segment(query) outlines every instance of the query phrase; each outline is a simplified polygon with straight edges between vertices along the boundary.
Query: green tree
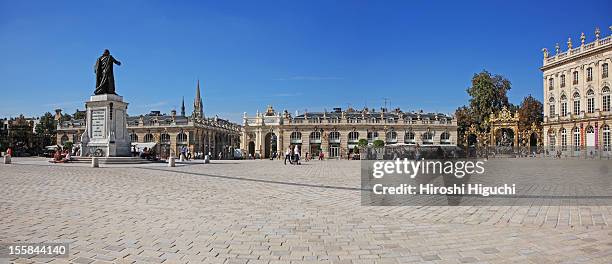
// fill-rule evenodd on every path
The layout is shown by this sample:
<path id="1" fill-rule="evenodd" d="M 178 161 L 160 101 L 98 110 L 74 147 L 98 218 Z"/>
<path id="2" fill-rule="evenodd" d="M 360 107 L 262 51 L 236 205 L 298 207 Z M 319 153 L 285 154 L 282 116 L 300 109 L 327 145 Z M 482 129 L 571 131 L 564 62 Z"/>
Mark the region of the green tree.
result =
<path id="1" fill-rule="evenodd" d="M 530 127 L 532 123 L 536 123 L 538 126 L 543 120 L 543 104 L 535 98 L 529 95 L 524 98 L 518 110 L 520 115 L 519 128 L 521 130 L 526 129 Z"/>
<path id="2" fill-rule="evenodd" d="M 8 146 L 8 131 L 2 128 L 4 127 L 0 124 L 0 152 L 5 151 Z"/>
<path id="3" fill-rule="evenodd" d="M 70 141 L 66 141 L 63 145 L 62 147 L 64 148 L 62 149 L 71 150 L 74 144 L 74 143 Z"/>
<path id="4" fill-rule="evenodd" d="M 476 123 L 474 116 L 471 112 L 471 109 L 465 106 L 460 106 L 455 112 L 455 117 L 457 121 L 458 129 L 458 142 L 464 142 L 463 136 L 465 132 L 466 131 L 467 131 L 471 124 Z"/>
<path id="5" fill-rule="evenodd" d="M 60 118 L 60 120 L 61 122 L 68 121 L 72 120 L 72 116 L 69 114 L 62 114 Z"/>
<path id="6" fill-rule="evenodd" d="M 40 122 L 36 125 L 35 130 L 38 141 L 36 145 L 41 149 L 46 146 L 55 144 L 56 140 L 57 127 L 57 123 L 54 117 L 51 113 L 47 112 L 44 115 L 40 117 Z"/>
<path id="7" fill-rule="evenodd" d="M 82 120 L 86 118 L 86 111 L 80 111 L 77 109 L 73 115 L 72 117 L 77 120 Z"/>
<path id="8" fill-rule="evenodd" d="M 493 75 L 484 69 L 481 73 L 474 74 L 471 84 L 467 91 L 471 98 L 469 102 L 470 104 L 470 113 L 474 119 L 473 121 L 482 129 L 486 129 L 488 126 L 488 120 L 491 113 L 496 113 L 504 106 L 510 106 L 508 100 L 507 93 L 511 88 L 511 82 L 501 75 Z"/>
<path id="9" fill-rule="evenodd" d="M 362 138 L 361 140 L 360 138 L 357 144 L 358 147 L 360 148 L 364 148 L 368 146 L 368 142 L 367 140 Z"/>
<path id="10" fill-rule="evenodd" d="M 374 140 L 373 143 L 373 147 L 383 147 L 385 144 L 383 140 L 377 139 L 378 140 Z"/>

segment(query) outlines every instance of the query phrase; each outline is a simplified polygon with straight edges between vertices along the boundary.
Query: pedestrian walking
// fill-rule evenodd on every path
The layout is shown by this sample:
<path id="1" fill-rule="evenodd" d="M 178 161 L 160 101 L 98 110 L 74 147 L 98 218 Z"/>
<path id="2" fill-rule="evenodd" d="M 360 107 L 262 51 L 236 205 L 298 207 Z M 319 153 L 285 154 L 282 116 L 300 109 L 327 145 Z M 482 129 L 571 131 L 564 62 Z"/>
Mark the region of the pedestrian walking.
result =
<path id="1" fill-rule="evenodd" d="M 289 146 L 286 151 L 285 153 L 285 157 L 284 164 L 286 165 L 288 159 L 291 165 L 292 163 L 293 165 L 291 158 L 291 146 Z"/>
<path id="2" fill-rule="evenodd" d="M 295 145 L 294 149 L 295 165 L 300 165 L 300 161 L 299 163 L 300 158 L 299 147 L 298 145 Z"/>

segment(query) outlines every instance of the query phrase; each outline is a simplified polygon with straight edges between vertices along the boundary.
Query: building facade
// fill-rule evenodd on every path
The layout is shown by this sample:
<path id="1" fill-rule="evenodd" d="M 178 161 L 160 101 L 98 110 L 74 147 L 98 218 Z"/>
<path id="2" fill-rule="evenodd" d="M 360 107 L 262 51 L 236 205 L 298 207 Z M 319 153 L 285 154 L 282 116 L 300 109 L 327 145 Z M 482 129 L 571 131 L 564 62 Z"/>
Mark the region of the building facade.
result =
<path id="1" fill-rule="evenodd" d="M 15 156 L 32 155 L 37 151 L 37 143 L 41 143 L 41 136 L 36 134 L 36 127 L 40 122 L 40 118 L 34 117 L 31 118 L 21 115 L 15 118 L 6 118 L 0 119 L 0 152 L 5 152 L 9 146 L 12 148 Z"/>
<path id="2" fill-rule="evenodd" d="M 297 145 L 303 155 L 307 152 L 314 157 L 322 151 L 325 157 L 334 158 L 345 158 L 353 152 L 360 139 L 364 139 L 371 143 L 376 140 L 382 140 L 385 144 L 434 145 L 457 145 L 457 122 L 453 117 L 439 113 L 403 112 L 399 109 L 388 111 L 383 108 L 380 112 L 369 109 L 355 110 L 350 108 L 344 111 L 338 107 L 330 112 L 307 112 L 293 116 L 286 111 L 282 113 L 276 112 L 270 105 L 265 113 L 258 113 L 253 117 L 248 117 L 245 112 L 243 119 L 242 142 L 241 148 L 253 157 L 269 158 L 272 153 L 277 152 L 281 154 L 291 145 Z"/>
<path id="3" fill-rule="evenodd" d="M 147 147 L 153 148 L 160 158 L 164 159 L 171 155 L 178 156 L 183 147 L 187 147 L 191 153 L 201 153 L 206 154 L 210 152 L 214 158 L 218 158 L 220 153 L 223 159 L 232 158 L 234 149 L 238 149 L 240 145 L 240 133 L 241 129 L 239 125 L 217 117 L 209 118 L 205 117 L 200 92 L 199 81 L 198 81 L 194 103 L 194 109 L 191 115 L 185 115 L 184 99 L 181 108 L 181 112 L 178 116 L 174 109 L 170 114 L 162 114 L 157 110 L 145 115 L 127 117 L 128 132 L 132 143 L 138 148 Z M 74 119 L 66 122 L 58 122 L 57 137 L 57 143 L 63 145 L 67 140 L 78 144 L 86 127 L 84 119 Z"/>
<path id="4" fill-rule="evenodd" d="M 543 49 L 544 57 L 541 69 L 543 73 L 544 101 L 544 145 L 550 150 L 561 151 L 567 155 L 604 155 L 609 156 L 611 152 L 610 130 L 612 125 L 611 96 L 612 79 L 609 73 L 609 68 L 612 63 L 612 36 L 603 37 L 598 27 L 595 31 L 595 39 L 591 42 L 586 42 L 586 35 L 582 33 L 578 44 L 574 47 L 571 37 L 567 42 L 567 50 L 563 51 L 556 45 L 554 55 L 549 53 L 547 49 Z"/>

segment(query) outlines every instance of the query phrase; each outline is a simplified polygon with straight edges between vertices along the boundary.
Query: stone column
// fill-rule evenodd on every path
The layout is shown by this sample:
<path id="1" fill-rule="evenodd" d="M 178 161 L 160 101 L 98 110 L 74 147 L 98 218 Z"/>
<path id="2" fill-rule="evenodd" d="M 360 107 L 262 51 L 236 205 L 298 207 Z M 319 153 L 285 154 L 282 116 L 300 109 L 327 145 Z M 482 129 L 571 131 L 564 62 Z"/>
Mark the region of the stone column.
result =
<path id="1" fill-rule="evenodd" d="M 212 137 L 212 132 L 210 129 L 207 133 L 207 152 L 206 154 L 210 153 L 211 156 L 213 153 L 212 144 L 213 146 Z"/>
<path id="2" fill-rule="evenodd" d="M 406 143 L 404 142 L 406 131 L 402 129 L 403 130 L 396 131 L 397 135 L 397 142 L 400 143 Z"/>
<path id="3" fill-rule="evenodd" d="M 277 155 L 282 156 L 284 153 L 284 151 L 282 147 L 282 135 L 280 129 L 274 132 L 276 136 L 277 140 L 276 141 Z"/>
<path id="4" fill-rule="evenodd" d="M 302 133 L 302 141 L 301 152 L 300 154 L 302 159 L 304 157 L 306 152 L 308 152 L 310 156 L 310 133 L 312 133 L 312 131 L 307 131 L 309 132 Z"/>
<path id="5" fill-rule="evenodd" d="M 263 145 L 262 134 L 261 128 L 258 128 L 255 135 L 255 155 L 256 157 L 259 156 L 261 157 L 263 152 L 262 149 Z"/>
<path id="6" fill-rule="evenodd" d="M 211 137 L 212 135 L 212 154 L 215 160 L 216 159 L 218 158 L 218 145 L 217 132 L 215 131 L 213 131 Z"/>
<path id="7" fill-rule="evenodd" d="M 179 153 L 178 151 L 177 153 L 177 142 L 176 140 L 178 133 L 168 133 L 168 134 L 170 137 L 170 151 L 169 155 L 173 157 L 177 157 Z"/>
<path id="8" fill-rule="evenodd" d="M 346 159 L 347 159 L 348 153 L 349 153 L 348 146 L 348 132 L 340 132 L 339 130 L 340 134 L 340 150 L 341 158 Z"/>
<path id="9" fill-rule="evenodd" d="M 325 153 L 324 154 L 324 157 L 327 158 L 329 157 L 329 131 L 324 130 L 321 134 L 321 152 Z"/>
<path id="10" fill-rule="evenodd" d="M 283 154 L 287 148 L 291 145 L 290 136 L 290 134 L 293 132 L 291 131 L 285 131 L 287 132 L 283 134 L 283 142 L 282 147 L 283 145 L 282 152 L 283 150 Z"/>

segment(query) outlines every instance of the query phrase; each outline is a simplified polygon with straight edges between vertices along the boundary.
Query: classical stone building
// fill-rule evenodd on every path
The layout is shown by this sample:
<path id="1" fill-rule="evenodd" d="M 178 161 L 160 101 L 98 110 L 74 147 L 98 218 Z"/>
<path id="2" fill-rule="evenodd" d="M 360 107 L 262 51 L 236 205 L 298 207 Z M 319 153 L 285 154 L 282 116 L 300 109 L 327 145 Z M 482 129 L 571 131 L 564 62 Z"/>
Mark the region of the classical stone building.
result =
<path id="1" fill-rule="evenodd" d="M 8 147 L 12 148 L 15 156 L 18 156 L 28 154 L 34 154 L 33 150 L 36 148 L 36 143 L 40 141 L 35 132 L 36 127 L 40 122 L 40 118 L 34 117 L 31 118 L 21 115 L 15 118 L 6 118 L 0 119 L 0 152 L 4 152 Z"/>
<path id="2" fill-rule="evenodd" d="M 399 109 L 390 112 L 383 108 L 380 112 L 371 109 L 355 110 L 350 108 L 344 111 L 337 107 L 332 112 L 307 112 L 293 116 L 286 111 L 278 113 L 270 105 L 265 113 L 258 113 L 253 117 L 248 117 L 245 112 L 242 135 L 241 148 L 254 157 L 268 158 L 275 150 L 282 154 L 291 145 L 298 145 L 303 156 L 306 152 L 315 156 L 322 151 L 326 157 L 335 158 L 347 157 L 354 149 L 360 139 L 365 139 L 370 143 L 378 139 L 383 140 L 387 144 L 456 145 L 457 135 L 457 123 L 453 117 L 438 113 L 408 112 L 403 112 Z"/>
<path id="3" fill-rule="evenodd" d="M 214 158 L 218 158 L 218 154 L 222 153 L 223 158 L 232 158 L 234 149 L 239 148 L 240 132 L 240 125 L 216 117 L 208 118 L 204 116 L 203 106 L 198 82 L 193 106 L 194 110 L 190 115 L 186 115 L 184 101 L 182 103 L 180 115 L 174 110 L 169 114 L 163 114 L 158 111 L 152 111 L 148 114 L 137 116 L 128 116 L 127 120 L 128 128 L 132 144 L 140 148 L 152 146 L 162 159 L 172 155 L 177 156 L 181 148 L 185 146 L 193 153 L 212 153 Z M 79 143 L 82 134 L 86 128 L 84 119 L 74 119 L 69 121 L 58 123 L 57 142 L 62 144 L 67 141 Z"/>
<path id="4" fill-rule="evenodd" d="M 603 37 L 598 27 L 595 31 L 595 39 L 591 42 L 586 42 L 586 37 L 583 32 L 580 37 L 580 42 L 574 45 L 570 37 L 567 42 L 567 50 L 563 51 L 556 45 L 554 54 L 549 54 L 548 49 L 543 49 L 544 57 L 541 69 L 543 73 L 544 101 L 544 144 L 551 150 L 561 150 L 567 155 L 608 155 L 612 152 L 610 130 L 612 125 L 611 96 L 612 79 L 610 78 L 609 69 L 612 64 L 612 36 Z"/>

